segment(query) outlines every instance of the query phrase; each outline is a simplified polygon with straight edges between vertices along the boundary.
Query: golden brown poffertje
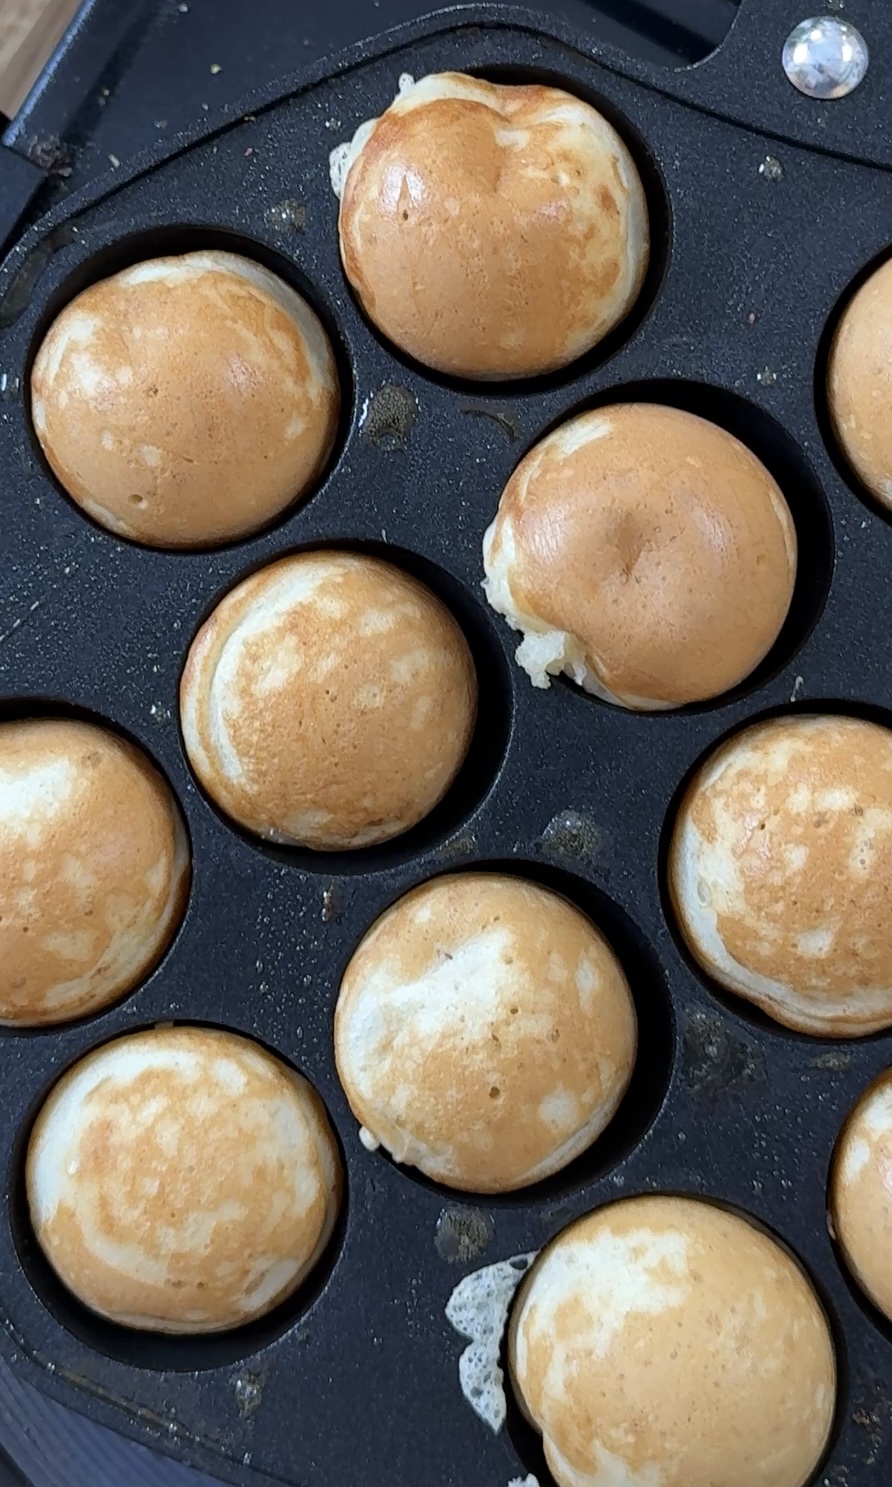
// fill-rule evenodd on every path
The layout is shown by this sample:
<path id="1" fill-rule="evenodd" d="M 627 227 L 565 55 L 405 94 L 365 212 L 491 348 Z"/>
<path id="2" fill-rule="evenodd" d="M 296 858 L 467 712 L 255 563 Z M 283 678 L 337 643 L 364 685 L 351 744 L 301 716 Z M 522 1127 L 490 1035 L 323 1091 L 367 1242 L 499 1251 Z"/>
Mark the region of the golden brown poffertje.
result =
<path id="1" fill-rule="evenodd" d="M 140 750 L 102 727 L 69 719 L 42 718 L 0 723 L 0 879 L 3 885 L 0 927 L 0 1023 L 29 1026 L 62 1022 L 102 1010 L 136 985 L 157 963 L 175 932 L 185 908 L 190 878 L 190 852 L 184 821 L 168 784 Z"/>
<path id="2" fill-rule="evenodd" d="M 565 898 L 532 882 L 503 874 L 471 872 L 432 879 L 395 903 L 366 934 L 344 974 L 336 1013 L 335 1042 L 339 1074 L 367 1147 L 383 1146 L 397 1161 L 416 1166 L 431 1178 L 466 1191 L 501 1192 L 529 1185 L 565 1167 L 596 1140 L 615 1114 L 632 1075 L 637 1042 L 635 1009 L 622 966 L 594 924 Z"/>
<path id="3" fill-rule="evenodd" d="M 421 363 L 440 372 L 472 379 L 515 379 L 561 368 L 591 349 L 626 316 L 642 287 L 650 251 L 646 197 L 632 154 L 613 126 L 591 105 L 555 87 L 494 84 L 458 73 L 443 73 L 404 83 L 396 100 L 333 157 L 333 182 L 341 197 L 339 232 L 344 271 L 370 320 L 390 340 Z"/>
<path id="4" fill-rule="evenodd" d="M 476 718 L 477 682 L 472 655 L 460 627 L 440 600 L 416 579 L 378 558 L 328 550 L 295 554 L 258 571 L 239 584 L 220 602 L 193 642 L 181 683 L 181 715 L 185 745 L 194 769 L 211 798 L 238 823 L 267 840 L 321 850 L 354 849 L 387 841 L 409 830 L 432 811 L 450 787 L 470 746 Z"/>
<path id="5" fill-rule="evenodd" d="M 29 1140 L 26 1181 L 32 1223 L 38 1243 L 63 1282 L 85 1306 L 121 1325 L 158 1332 L 203 1333 L 238 1327 L 267 1313 L 295 1291 L 320 1258 L 332 1234 L 339 1209 L 342 1180 L 339 1150 L 321 1102 L 307 1081 L 245 1037 L 206 1028 L 169 1026 L 123 1036 L 95 1050 L 70 1068 L 47 1097 Z"/>
<path id="6" fill-rule="evenodd" d="M 654 1194 L 607 1205 L 572 1224 L 540 1253 L 515 1303 L 509 1335 L 509 1365 L 520 1407 L 543 1438 L 545 1457 L 559 1487 L 619 1487 L 619 1483 L 677 1487 L 806 1487 L 826 1448 L 835 1412 L 836 1366 L 829 1324 L 809 1279 L 785 1249 L 743 1217 L 703 1201 Z"/>
<path id="7" fill-rule="evenodd" d="M 510 478 L 483 543 L 486 594 L 492 607 L 525 635 L 516 657 L 536 686 L 547 687 L 551 676 L 562 673 L 603 699 L 636 710 L 668 709 L 715 697 L 742 682 L 764 658 L 779 635 L 791 603 L 797 571 L 797 536 L 787 504 L 773 477 L 752 452 L 721 427 L 674 407 L 637 403 L 604 406 L 566 422 L 532 448 Z"/>
<path id="8" fill-rule="evenodd" d="M 757 724 L 731 737 L 706 759 L 685 793 L 674 827 L 669 860 L 669 888 L 680 926 L 695 959 L 721 984 L 795 1030 L 820 1036 L 856 1038 L 892 1025 L 892 732 L 876 724 L 851 717 L 794 715 Z"/>
<path id="9" fill-rule="evenodd" d="M 892 289 L 892 259 L 888 260 L 871 275 L 849 302 L 837 328 L 829 360 L 827 394 L 832 421 L 841 449 L 867 490 L 887 508 L 892 508 Z"/>
<path id="10" fill-rule="evenodd" d="M 332 348 L 319 319 L 301 295 L 262 265 L 230 252 L 208 251 L 146 261 L 90 286 L 60 312 L 39 348 L 31 376 L 31 409 L 35 431 L 50 466 L 69 495 L 91 518 L 118 535 L 155 548 L 199 548 L 242 538 L 267 525 L 310 490 L 324 468 L 336 436 L 340 395 Z"/>
<path id="11" fill-rule="evenodd" d="M 859 1285 L 876 1307 L 892 1321 L 892 1181 L 892 1070 L 887 1070 L 877 1078 L 859 1100 L 844 1126 L 834 1157 L 830 1188 L 830 1220 L 847 1265 Z"/>

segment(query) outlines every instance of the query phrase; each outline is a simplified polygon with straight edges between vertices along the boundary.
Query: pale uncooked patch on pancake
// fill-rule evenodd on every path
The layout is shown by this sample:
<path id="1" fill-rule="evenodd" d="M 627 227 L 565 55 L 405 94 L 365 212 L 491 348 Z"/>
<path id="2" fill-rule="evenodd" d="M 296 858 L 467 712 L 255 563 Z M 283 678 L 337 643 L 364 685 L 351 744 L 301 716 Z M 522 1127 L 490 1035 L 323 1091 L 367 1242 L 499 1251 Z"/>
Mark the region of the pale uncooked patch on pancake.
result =
<path id="1" fill-rule="evenodd" d="M 613 1117 L 627 1087 L 635 1051 L 635 1012 L 623 974 L 595 927 L 565 901 L 528 881 L 472 872 L 433 880 L 394 905 L 366 935 L 344 974 L 336 1013 L 335 1038 L 338 1070 L 368 1149 L 381 1145 L 399 1162 L 415 1165 L 435 1179 L 468 1191 L 501 1191 L 533 1183 L 564 1166 L 589 1147 Z M 518 1079 L 518 1064 L 530 1070 L 525 1081 Z"/>
<path id="2" fill-rule="evenodd" d="M 56 334 L 47 340 L 44 365 L 45 382 L 51 385 L 59 375 L 64 361 L 73 346 L 88 345 L 102 326 L 101 318 L 73 308 L 59 327 Z M 32 403 L 32 413 L 39 433 L 44 432 L 46 425 L 45 400 L 38 396 Z"/>
<path id="3" fill-rule="evenodd" d="M 330 1238 L 338 1208 L 340 1169 L 335 1142 L 317 1097 L 304 1080 L 240 1037 L 201 1029 L 168 1028 L 124 1037 L 95 1051 L 63 1077 L 40 1113 L 29 1144 L 26 1181 L 34 1233 L 60 1277 L 89 1306 L 125 1326 L 173 1332 L 221 1330 L 262 1314 L 292 1291 L 313 1266 Z"/>
<path id="4" fill-rule="evenodd" d="M 19 769 L 11 769 L 0 763 L 0 815 L 4 829 L 23 836 L 26 847 L 33 849 L 39 846 L 44 834 L 52 831 L 53 818 L 68 805 L 78 785 L 78 777 L 72 759 L 60 757 L 32 767 L 24 773 Z"/>
<path id="5" fill-rule="evenodd" d="M 843 1183 L 850 1185 L 856 1183 L 862 1176 L 870 1161 L 872 1152 L 870 1143 L 861 1137 L 853 1136 L 844 1147 L 840 1171 Z"/>
<path id="6" fill-rule="evenodd" d="M 558 429 L 550 436 L 563 456 L 569 456 L 593 443 L 610 436 L 614 429 L 607 410 L 602 414 L 596 412 L 572 419 Z M 533 463 L 530 468 L 531 474 L 535 472 L 536 467 Z"/>
<path id="7" fill-rule="evenodd" d="M 633 1469 L 621 1456 L 610 1451 L 599 1441 L 593 1442 L 593 1468 L 591 1472 L 578 1472 L 561 1454 L 550 1439 L 545 1446 L 545 1454 L 549 1467 L 562 1487 L 663 1487 L 665 1476 L 660 1466 L 655 1463 L 650 1463 L 639 1469 Z"/>
<path id="8" fill-rule="evenodd" d="M 209 719 L 209 741 L 216 763 L 230 782 L 239 784 L 245 777 L 242 759 L 230 733 L 229 719 L 240 711 L 240 678 L 247 647 L 278 629 L 282 621 L 294 608 L 310 603 L 321 586 L 338 582 L 341 574 L 335 564 L 323 561 L 315 565 L 308 563 L 288 568 L 271 582 L 255 585 L 256 597 L 227 635 L 218 653 L 208 684 L 206 705 Z M 265 685 L 275 689 L 301 669 L 302 659 L 297 653 L 290 656 L 287 676 L 271 674 L 272 668 L 279 669 L 286 665 L 280 648 L 271 654 Z M 192 710 L 189 715 L 188 747 L 200 732 Z"/>
<path id="9" fill-rule="evenodd" d="M 558 1316 L 563 1307 L 578 1297 L 587 1322 L 585 1346 L 596 1358 L 605 1358 L 615 1338 L 633 1315 L 656 1315 L 683 1307 L 691 1289 L 689 1239 L 682 1230 L 657 1232 L 644 1227 L 618 1236 L 606 1228 L 590 1240 L 569 1241 L 553 1250 L 546 1267 L 533 1275 L 523 1301 L 518 1325 L 517 1368 L 522 1375 L 527 1361 L 527 1328 L 556 1338 L 545 1388 L 555 1397 L 562 1396 L 574 1364 L 568 1348 L 559 1342 Z"/>
<path id="10" fill-rule="evenodd" d="M 116 535 L 124 538 L 136 540 L 136 531 L 132 523 L 111 507 L 99 501 L 89 494 L 84 494 L 78 503 L 87 514 L 100 524 Z"/>
<path id="11" fill-rule="evenodd" d="M 859 1107 L 858 1122 L 874 1141 L 892 1132 L 892 1084 L 878 1084 Z"/>
<path id="12" fill-rule="evenodd" d="M 496 1434 L 502 1429 L 508 1414 L 504 1388 L 504 1374 L 500 1360 L 502 1340 L 512 1299 L 535 1255 L 535 1251 L 486 1266 L 465 1276 L 453 1290 L 446 1307 L 446 1318 L 461 1336 L 471 1340 L 459 1359 L 459 1380 L 462 1393 L 476 1415 Z"/>
<path id="13" fill-rule="evenodd" d="M 530 1186 L 541 1181 L 568 1166 L 588 1149 L 606 1129 L 616 1114 L 626 1090 L 625 1080 L 616 1080 L 617 1070 L 602 1063 L 605 1070 L 609 1067 L 609 1079 L 602 1080 L 602 1099 L 586 1121 L 578 1126 L 557 1145 L 536 1165 L 528 1169 L 524 1179 L 525 1185 Z M 541 1104 L 539 1110 L 540 1117 L 546 1125 L 555 1122 L 556 1113 L 552 1106 L 551 1121 L 543 1116 Z M 570 1107 L 565 1104 L 563 1108 L 564 1114 L 569 1114 Z"/>
<path id="14" fill-rule="evenodd" d="M 798 561 L 798 542 L 795 528 L 788 505 L 782 493 L 771 479 L 766 484 L 766 494 L 775 516 L 778 528 L 781 534 L 790 571 L 795 575 Z"/>
<path id="15" fill-rule="evenodd" d="M 581 640 L 570 632 L 550 628 L 537 617 L 523 610 L 514 599 L 511 588 L 512 571 L 517 555 L 513 522 L 509 516 L 501 520 L 497 517 L 486 530 L 483 541 L 484 591 L 490 607 L 507 619 L 511 628 L 524 631 L 524 638 L 514 654 L 517 662 L 528 674 L 534 686 L 546 690 L 550 685 L 552 676 L 564 674 L 579 685 L 594 691 L 600 684 L 585 659 L 585 648 Z"/>
<path id="16" fill-rule="evenodd" d="M 359 125 L 350 141 L 340 143 L 330 152 L 329 163 L 329 171 L 331 187 L 336 197 L 341 199 L 349 170 L 376 126 L 378 120 L 376 116 Z M 402 94 L 416 87 L 415 81 L 411 74 L 403 73 L 399 78 L 397 94 L 394 101 Z"/>
<path id="17" fill-rule="evenodd" d="M 844 1131 L 837 1159 L 837 1178 L 845 1185 L 854 1185 L 860 1180 L 873 1159 L 877 1146 L 886 1138 L 892 1137 L 892 1085 L 887 1072 L 868 1090 L 854 1110 Z"/>
<path id="18" fill-rule="evenodd" d="M 863 817 L 855 829 L 853 841 L 847 864 L 849 874 L 856 878 L 868 878 L 874 865 L 877 840 L 883 833 L 888 834 L 892 828 L 892 810 L 874 807 L 865 807 Z"/>
<path id="19" fill-rule="evenodd" d="M 359 126 L 351 140 L 339 144 L 331 151 L 329 159 L 329 171 L 331 187 L 336 197 L 341 200 L 351 167 L 360 154 L 365 144 L 373 132 L 377 122 L 376 118 L 364 122 Z"/>
<path id="20" fill-rule="evenodd" d="M 746 996 L 759 996 L 781 1008 L 794 1003 L 797 994 L 793 987 L 768 978 L 740 964 L 730 955 L 718 930 L 719 915 L 744 911 L 744 884 L 732 852 L 730 828 L 724 839 L 710 844 L 686 817 L 678 825 L 673 850 L 673 888 L 697 946 L 698 957 L 730 988 Z"/>
<path id="21" fill-rule="evenodd" d="M 540 1102 L 538 1109 L 540 1119 L 558 1132 L 578 1122 L 578 1101 L 576 1095 L 562 1086 L 558 1086 Z"/>
<path id="22" fill-rule="evenodd" d="M 386 961 L 364 978 L 362 999 L 357 999 L 344 1015 L 342 1051 L 350 1061 L 352 1079 L 364 1095 L 371 1095 L 381 1060 L 395 1057 L 388 1054 L 401 1028 L 411 1018 L 413 1043 L 417 1041 L 426 1052 L 434 1047 L 460 1017 L 470 1039 L 476 1042 L 485 1038 L 500 1004 L 517 996 L 517 975 L 505 957 L 515 942 L 509 928 L 499 928 L 471 937 L 455 951 L 445 954 L 440 964 L 431 964 L 417 981 L 400 984 L 397 970 Z"/>

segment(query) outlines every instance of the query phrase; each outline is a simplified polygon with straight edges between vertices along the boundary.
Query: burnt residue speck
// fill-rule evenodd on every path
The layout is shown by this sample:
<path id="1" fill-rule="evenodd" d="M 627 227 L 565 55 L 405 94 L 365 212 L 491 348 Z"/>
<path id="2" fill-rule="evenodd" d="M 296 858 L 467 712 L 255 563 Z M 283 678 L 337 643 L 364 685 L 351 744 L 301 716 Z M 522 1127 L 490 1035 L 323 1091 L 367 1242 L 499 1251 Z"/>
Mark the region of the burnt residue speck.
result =
<path id="1" fill-rule="evenodd" d="M 838 1049 L 832 1049 L 818 1055 L 813 1059 L 809 1061 L 809 1068 L 822 1071 L 839 1072 L 847 1072 L 851 1066 L 853 1056 L 849 1053 Z"/>
<path id="2" fill-rule="evenodd" d="M 361 433 L 376 449 L 404 450 L 419 413 L 417 400 L 409 389 L 398 384 L 386 383 L 370 396 L 364 408 L 360 421 Z"/>
<path id="3" fill-rule="evenodd" d="M 466 832 L 448 841 L 441 849 L 441 857 L 467 856 L 477 850 L 477 838 L 473 832 Z"/>
<path id="4" fill-rule="evenodd" d="M 760 162 L 758 168 L 758 174 L 764 181 L 775 184 L 781 181 L 785 175 L 783 163 L 776 157 L 767 154 Z"/>
<path id="5" fill-rule="evenodd" d="M 743 1033 L 729 1028 L 718 1015 L 704 1010 L 695 1009 L 689 1013 L 685 1030 L 682 1065 L 684 1082 L 693 1093 L 715 1099 L 763 1086 L 767 1077 L 763 1053 Z"/>
<path id="6" fill-rule="evenodd" d="M 57 135 L 33 137 L 26 142 L 24 153 L 32 163 L 49 174 L 64 179 L 72 174 L 72 159 L 70 150 Z"/>
<path id="7" fill-rule="evenodd" d="M 306 205 L 297 198 L 287 198 L 273 205 L 265 214 L 265 220 L 268 226 L 281 231 L 303 231 L 306 225 L 307 215 Z"/>
<path id="8" fill-rule="evenodd" d="M 567 808 L 560 811 L 549 821 L 537 842 L 539 850 L 555 856 L 594 863 L 600 855 L 602 839 L 600 828 L 592 817 L 574 808 Z"/>
<path id="9" fill-rule="evenodd" d="M 494 1222 L 490 1215 L 482 1211 L 450 1204 L 442 1210 L 435 1225 L 434 1241 L 436 1250 L 440 1258 L 451 1264 L 463 1264 L 471 1262 L 483 1253 L 494 1237 Z"/>
<path id="10" fill-rule="evenodd" d="M 884 1379 L 868 1371 L 864 1372 L 853 1381 L 852 1396 L 853 1405 L 851 1418 L 858 1431 L 856 1450 L 865 1468 L 870 1468 L 888 1459 L 887 1453 L 892 1426 L 892 1399 Z"/>
<path id="11" fill-rule="evenodd" d="M 239 1413 L 244 1420 L 249 1419 L 256 1411 L 262 1401 L 264 1386 L 267 1378 L 262 1374 L 245 1370 L 236 1375 L 233 1381 L 232 1387 Z"/>
<path id="12" fill-rule="evenodd" d="M 848 1465 L 838 1464 L 830 1467 L 824 1476 L 819 1478 L 820 1487 L 850 1487 L 851 1481 Z"/>

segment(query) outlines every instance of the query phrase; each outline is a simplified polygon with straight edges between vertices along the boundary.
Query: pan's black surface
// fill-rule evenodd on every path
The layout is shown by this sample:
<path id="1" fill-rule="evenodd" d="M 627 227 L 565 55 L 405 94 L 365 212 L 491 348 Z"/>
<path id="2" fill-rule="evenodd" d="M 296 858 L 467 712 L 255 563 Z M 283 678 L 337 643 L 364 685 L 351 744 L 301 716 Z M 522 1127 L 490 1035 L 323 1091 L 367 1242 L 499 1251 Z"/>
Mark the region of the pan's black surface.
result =
<path id="1" fill-rule="evenodd" d="M 710 61 L 671 91 L 699 91 L 698 106 L 666 95 L 666 81 L 612 55 L 593 61 L 577 38 L 549 19 L 494 9 L 457 12 L 386 38 L 275 98 L 253 100 L 252 115 L 61 208 L 10 255 L 0 277 L 0 613 L 0 687 L 7 715 L 62 709 L 99 717 L 137 739 L 170 776 L 190 823 L 196 876 L 186 921 L 167 957 L 147 983 L 112 1012 L 52 1033 L 1 1033 L 0 1158 L 11 1198 L 0 1218 L 0 1344 L 46 1392 L 230 1481 L 349 1487 L 370 1481 L 502 1486 L 529 1470 L 548 1483 L 538 1448 L 515 1422 L 494 1437 L 471 1414 L 458 1389 L 459 1340 L 443 1317 L 446 1300 L 464 1269 L 538 1247 L 576 1215 L 614 1196 L 659 1188 L 705 1194 L 747 1210 L 775 1230 L 811 1269 L 836 1327 L 842 1368 L 838 1427 L 822 1484 L 861 1487 L 892 1466 L 889 1333 L 844 1280 L 825 1225 L 825 1187 L 832 1145 L 853 1098 L 892 1057 L 892 1035 L 846 1044 L 796 1037 L 720 998 L 694 972 L 677 945 L 661 895 L 662 846 L 675 792 L 700 755 L 729 731 L 770 710 L 835 705 L 886 718 L 892 678 L 885 628 L 892 527 L 848 482 L 827 446 L 818 395 L 828 324 L 852 281 L 892 238 L 892 179 L 876 109 L 882 77 L 834 111 L 807 103 L 772 74 L 754 103 L 802 143 L 782 142 L 709 113 Z M 588 1155 L 547 1185 L 497 1201 L 463 1200 L 492 1218 L 492 1237 L 475 1262 L 453 1267 L 434 1244 L 438 1215 L 456 1199 L 362 1149 L 333 1068 L 331 1021 L 340 974 L 360 935 L 385 905 L 433 872 L 482 862 L 506 864 L 559 886 L 591 911 L 617 943 L 630 969 L 641 1017 L 641 1070 L 616 1123 Z M 87 1049 L 121 1031 L 175 1017 L 248 1031 L 304 1070 L 322 1092 L 344 1144 L 349 1186 L 342 1231 L 316 1283 L 271 1320 L 220 1339 L 139 1338 L 90 1317 L 55 1284 L 30 1237 L 22 1191 L 22 1151 L 30 1119 L 57 1073 Z M 440 380 L 394 356 L 359 315 L 340 272 L 327 152 L 391 99 L 399 75 L 453 67 L 503 78 L 546 78 L 594 100 L 619 123 L 642 163 L 655 226 L 654 267 L 638 314 L 595 356 L 548 380 L 487 389 Z M 777 474 L 797 520 L 803 569 L 791 621 L 769 661 L 737 695 L 675 715 L 634 717 L 563 686 L 536 693 L 511 661 L 512 638 L 482 604 L 480 542 L 510 470 L 546 429 L 581 407 L 633 393 L 693 407 L 742 436 Z M 141 256 L 203 245 L 240 247 L 308 291 L 354 371 L 338 459 L 319 492 L 271 532 L 213 554 L 167 555 L 129 546 L 90 524 L 57 490 L 33 443 L 24 391 L 31 351 L 54 311 L 83 284 Z M 176 683 L 192 633 L 217 596 L 253 566 L 294 548 L 336 540 L 383 551 L 435 584 L 460 615 L 487 673 L 491 715 L 472 770 L 439 817 L 411 843 L 335 861 L 275 851 L 237 835 L 209 806 L 188 772 L 176 723 Z M 892 27 L 875 0 L 871 41 L 892 48 Z M 755 0 L 733 36 L 737 49 L 766 9 Z M 783 175 L 759 173 L 766 154 L 780 160 Z"/>

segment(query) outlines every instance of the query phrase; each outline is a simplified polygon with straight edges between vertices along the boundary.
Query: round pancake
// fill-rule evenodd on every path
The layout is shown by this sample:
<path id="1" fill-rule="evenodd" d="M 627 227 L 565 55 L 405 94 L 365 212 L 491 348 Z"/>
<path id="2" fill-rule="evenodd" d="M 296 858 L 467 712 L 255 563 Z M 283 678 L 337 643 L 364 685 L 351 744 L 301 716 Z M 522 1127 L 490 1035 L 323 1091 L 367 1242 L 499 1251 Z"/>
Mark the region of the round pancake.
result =
<path id="1" fill-rule="evenodd" d="M 636 710 L 660 710 L 709 699 L 735 686 L 751 673 L 775 643 L 788 611 L 796 578 L 797 548 L 794 524 L 779 486 L 753 453 L 723 429 L 690 413 L 654 404 L 616 404 L 585 413 L 560 426 L 531 450 L 509 480 L 483 544 L 486 595 L 491 606 L 525 635 L 516 657 L 537 687 L 549 687 L 551 676 L 562 673 L 601 699 Z"/>
<path id="2" fill-rule="evenodd" d="M 792 1029 L 821 1036 L 852 1037 L 873 1033 L 892 1024 L 892 756 L 892 732 L 876 724 L 849 717 L 796 715 L 759 723 L 730 738 L 707 759 L 688 788 L 675 823 L 669 858 L 669 889 L 679 924 L 694 957 L 717 981 Z"/>
<path id="3" fill-rule="evenodd" d="M 830 1188 L 830 1215 L 834 1232 L 847 1264 L 858 1284 L 877 1308 L 892 1321 L 892 1205 L 892 1070 L 886 1070 L 874 1081 L 855 1106 L 844 1127 L 834 1157 Z"/>
<path id="4" fill-rule="evenodd" d="M 25 1175 L 35 1237 L 62 1281 L 86 1307 L 122 1325 L 149 1331 L 199 1333 L 234 1328 L 264 1315 L 293 1293 L 318 1261 L 333 1231 L 339 1207 L 342 1178 L 338 1149 L 321 1102 L 307 1081 L 245 1037 L 206 1028 L 165 1026 L 117 1038 L 73 1065 L 52 1090 L 35 1123 L 29 1143 Z"/>
<path id="5" fill-rule="evenodd" d="M 743 1218 L 705 1202 L 686 1198 L 651 1195 L 610 1204 L 575 1222 L 547 1246 L 532 1269 L 514 1306 L 509 1338 L 510 1369 L 521 1408 L 543 1437 L 546 1461 L 560 1487 L 737 1487 L 804 1487 L 825 1452 L 834 1416 L 836 1369 L 831 1334 L 819 1300 L 800 1266 L 770 1237 Z"/>
<path id="6" fill-rule="evenodd" d="M 494 84 L 458 73 L 440 73 L 406 85 L 381 117 L 362 126 L 345 155 L 339 222 L 341 256 L 346 276 L 373 324 L 402 350 L 438 372 L 474 379 L 524 378 L 561 368 L 591 349 L 625 317 L 641 290 L 648 261 L 649 235 L 646 198 L 634 160 L 620 135 L 593 106 L 555 87 Z"/>
<path id="7" fill-rule="evenodd" d="M 199 779 L 214 801 L 237 822 L 267 840 L 321 850 L 354 849 L 390 840 L 420 822 L 444 796 L 467 755 L 476 720 L 477 684 L 472 655 L 458 624 L 436 596 L 415 579 L 377 558 L 327 550 L 296 554 L 253 573 L 220 602 L 193 642 L 181 683 L 181 714 L 185 746 Z"/>
<path id="8" fill-rule="evenodd" d="M 888 259 L 871 276 L 850 300 L 837 329 L 829 358 L 827 391 L 830 413 L 837 439 L 848 461 L 869 492 L 887 508 L 892 508 L 892 421 L 889 416 L 892 405 L 892 259 Z"/>
<path id="9" fill-rule="evenodd" d="M 146 261 L 99 282 L 78 295 L 55 319 L 38 352 L 31 376 L 31 410 L 34 428 L 48 463 L 66 491 L 86 513 L 115 534 L 155 548 L 197 548 L 243 538 L 270 523 L 312 488 L 328 459 L 336 434 L 340 394 L 332 347 L 315 313 L 294 289 L 259 264 L 230 252 L 208 251 Z"/>
<path id="10" fill-rule="evenodd" d="M 335 1045 L 339 1074 L 367 1146 L 383 1145 L 394 1158 L 449 1186 L 476 1192 L 506 1192 L 533 1183 L 564 1167 L 593 1143 L 614 1115 L 631 1078 L 637 1044 L 635 1011 L 626 978 L 610 946 L 586 916 L 560 896 L 527 880 L 493 873 L 469 872 L 432 879 L 403 897 L 376 922 L 353 955 L 342 980 L 335 1021 Z"/>
<path id="11" fill-rule="evenodd" d="M 169 786 L 140 750 L 101 727 L 74 720 L 44 718 L 0 723 L 0 878 L 4 884 L 0 918 L 0 1024 L 35 1026 L 62 1022 L 99 1011 L 125 994 L 150 972 L 170 942 L 185 910 L 190 880 L 190 851 L 183 819 Z"/>

